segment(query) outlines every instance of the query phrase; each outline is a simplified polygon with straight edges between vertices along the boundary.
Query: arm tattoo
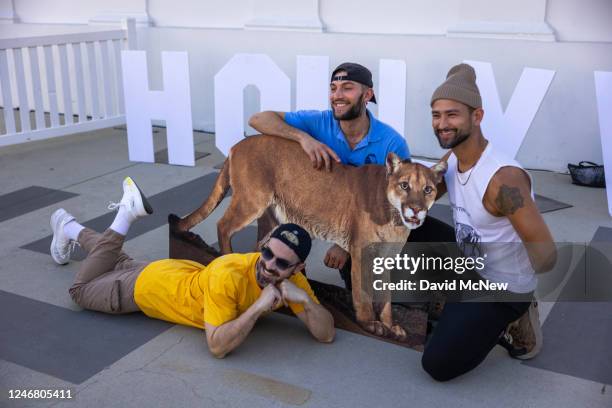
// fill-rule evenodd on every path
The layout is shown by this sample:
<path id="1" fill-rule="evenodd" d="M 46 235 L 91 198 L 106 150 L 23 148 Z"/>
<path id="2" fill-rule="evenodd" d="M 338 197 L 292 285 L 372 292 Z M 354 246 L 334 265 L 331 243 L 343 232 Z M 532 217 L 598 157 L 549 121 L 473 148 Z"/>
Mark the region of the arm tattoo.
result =
<path id="1" fill-rule="evenodd" d="M 524 200 L 520 192 L 519 188 L 515 187 L 510 187 L 504 184 L 500 188 L 497 196 L 495 202 L 498 208 L 503 214 L 508 215 L 514 214 L 516 211 L 524 206 Z"/>

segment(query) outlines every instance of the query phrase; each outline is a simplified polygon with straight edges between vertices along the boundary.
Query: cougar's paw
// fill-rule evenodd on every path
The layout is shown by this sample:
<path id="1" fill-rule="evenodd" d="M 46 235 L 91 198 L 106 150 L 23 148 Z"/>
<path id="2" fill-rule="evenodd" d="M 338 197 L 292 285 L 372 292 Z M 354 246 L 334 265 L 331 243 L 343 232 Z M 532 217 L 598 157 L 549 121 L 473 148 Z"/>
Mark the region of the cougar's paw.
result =
<path id="1" fill-rule="evenodd" d="M 407 334 L 405 330 L 399 325 L 396 324 L 391 327 L 391 332 L 395 338 L 395 339 L 399 341 L 403 341 L 407 338 Z"/>
<path id="2" fill-rule="evenodd" d="M 388 328 L 380 321 L 365 321 L 367 322 L 362 322 L 361 325 L 366 331 L 377 336 L 388 336 L 390 332 L 389 328 Z"/>

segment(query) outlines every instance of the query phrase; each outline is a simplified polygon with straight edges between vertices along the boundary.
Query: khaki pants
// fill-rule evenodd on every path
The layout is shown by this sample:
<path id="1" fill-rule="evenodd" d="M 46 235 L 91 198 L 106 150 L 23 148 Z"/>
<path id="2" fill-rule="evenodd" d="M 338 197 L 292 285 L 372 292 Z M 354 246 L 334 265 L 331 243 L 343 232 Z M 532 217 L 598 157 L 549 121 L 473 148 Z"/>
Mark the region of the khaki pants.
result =
<path id="1" fill-rule="evenodd" d="M 69 290 L 70 295 L 75 303 L 86 309 L 115 314 L 119 314 L 135 312 L 140 310 L 134 300 L 134 290 L 136 279 L 148 263 L 135 261 L 122 251 L 122 247 L 125 237 L 108 228 L 102 235 L 90 229 L 86 228 L 79 233 L 78 241 L 82 248 L 89 253 L 83 262 L 73 284 Z"/>

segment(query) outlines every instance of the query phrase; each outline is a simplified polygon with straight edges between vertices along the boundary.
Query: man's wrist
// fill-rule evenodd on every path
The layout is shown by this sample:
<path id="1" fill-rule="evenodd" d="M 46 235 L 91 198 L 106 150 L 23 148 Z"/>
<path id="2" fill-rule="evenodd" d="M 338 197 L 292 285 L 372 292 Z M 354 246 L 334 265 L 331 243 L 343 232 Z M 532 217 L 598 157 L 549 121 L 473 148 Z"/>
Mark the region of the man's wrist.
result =
<path id="1" fill-rule="evenodd" d="M 310 296 L 307 295 L 302 303 L 301 303 L 305 310 L 307 311 L 311 310 L 314 303 L 310 297 Z"/>
<path id="2" fill-rule="evenodd" d="M 312 141 L 318 142 L 318 140 L 308 133 L 300 129 L 296 128 L 295 129 L 296 131 L 295 136 L 300 144 L 306 143 Z"/>
<path id="3" fill-rule="evenodd" d="M 253 312 L 253 316 L 255 319 L 259 318 L 262 314 L 266 312 L 267 309 L 264 306 L 261 302 L 257 301 L 251 306 L 251 308 Z"/>
<path id="4" fill-rule="evenodd" d="M 295 129 L 294 136 L 297 141 L 301 144 L 305 141 L 307 137 L 310 137 L 306 133 L 298 129 Z"/>

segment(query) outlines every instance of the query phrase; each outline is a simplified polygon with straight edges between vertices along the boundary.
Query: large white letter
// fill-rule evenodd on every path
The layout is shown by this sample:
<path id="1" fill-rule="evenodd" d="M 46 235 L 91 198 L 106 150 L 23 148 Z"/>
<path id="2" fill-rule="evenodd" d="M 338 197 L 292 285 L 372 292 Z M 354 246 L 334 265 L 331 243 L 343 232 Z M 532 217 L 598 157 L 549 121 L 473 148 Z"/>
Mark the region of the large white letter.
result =
<path id="1" fill-rule="evenodd" d="M 404 136 L 405 126 L 406 96 L 406 65 L 404 60 L 397 60 L 381 59 L 379 65 L 379 87 L 376 96 L 378 107 L 378 118 L 392 127 L 401 135 Z"/>
<path id="2" fill-rule="evenodd" d="M 148 74 L 145 51 L 137 51 L 125 50 L 122 54 L 122 66 L 126 119 L 128 134 L 129 157 L 131 161 L 154 162 L 154 150 L 151 123 L 152 119 L 165 120 L 167 128 L 167 138 L 169 163 L 190 166 L 195 165 L 191 103 L 189 84 L 189 77 L 188 56 L 186 52 L 162 52 L 163 85 L 164 91 L 149 91 L 148 86 Z"/>
<path id="3" fill-rule="evenodd" d="M 474 67 L 477 77 L 477 83 L 482 97 L 485 114 L 482 124 L 483 132 L 488 139 L 492 140 L 495 146 L 514 159 L 537 112 L 555 74 L 555 71 L 549 70 L 529 68 L 524 69 L 505 112 L 502 108 L 491 64 L 487 62 L 471 61 L 463 61 Z"/>
<path id="4" fill-rule="evenodd" d="M 329 57 L 325 56 L 297 56 L 296 61 L 296 110 L 327 110 L 329 107 Z"/>
<path id="5" fill-rule="evenodd" d="M 608 206 L 609 213 L 612 217 L 612 72 L 594 71 L 595 82 L 595 86 L 598 109 L 601 142 L 602 144 L 602 152 L 605 172 Z"/>
<path id="6" fill-rule="evenodd" d="M 290 79 L 267 55 L 259 54 L 237 54 L 214 76 L 214 97 L 216 146 L 224 155 L 228 155 L 231 147 L 242 139 L 244 134 L 244 88 L 249 85 L 256 86 L 260 92 L 260 102 L 261 110 L 290 111 Z"/>

